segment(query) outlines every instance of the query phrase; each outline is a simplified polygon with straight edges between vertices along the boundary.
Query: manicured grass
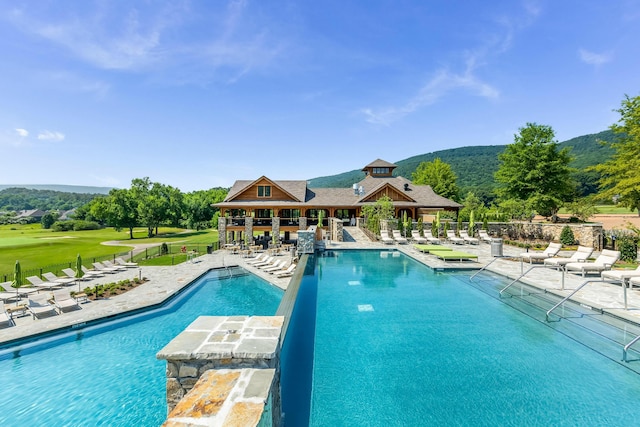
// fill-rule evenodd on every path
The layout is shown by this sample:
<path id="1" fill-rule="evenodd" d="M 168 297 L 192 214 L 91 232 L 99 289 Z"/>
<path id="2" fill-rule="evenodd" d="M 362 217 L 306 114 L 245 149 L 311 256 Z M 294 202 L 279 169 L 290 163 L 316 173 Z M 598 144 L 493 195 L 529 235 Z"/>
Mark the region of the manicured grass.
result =
<path id="1" fill-rule="evenodd" d="M 137 244 L 158 243 L 194 245 L 207 245 L 217 240 L 217 231 L 211 230 L 186 232 L 182 229 L 170 228 L 159 228 L 159 236 L 150 239 L 146 238 L 146 228 L 134 229 L 134 240 L 129 240 L 128 230 L 117 231 L 112 228 L 98 230 L 57 232 L 42 229 L 39 223 L 28 225 L 12 225 L 0 226 L 0 279 L 5 275 L 12 275 L 15 261 L 19 260 L 23 270 L 42 268 L 51 265 L 67 263 L 74 263 L 78 253 L 81 255 L 86 265 L 90 265 L 90 261 L 94 258 L 106 257 L 115 254 L 121 254 L 131 250 L 131 246 L 126 246 L 128 242 Z M 122 241 L 122 246 L 105 246 L 101 242 L 116 240 Z"/>
<path id="2" fill-rule="evenodd" d="M 628 208 L 620 206 L 612 205 L 597 205 L 598 213 L 601 214 L 637 214 L 637 211 L 633 211 Z M 562 208 L 564 209 L 560 209 L 559 214 L 564 215 L 570 213 L 566 209 Z"/>

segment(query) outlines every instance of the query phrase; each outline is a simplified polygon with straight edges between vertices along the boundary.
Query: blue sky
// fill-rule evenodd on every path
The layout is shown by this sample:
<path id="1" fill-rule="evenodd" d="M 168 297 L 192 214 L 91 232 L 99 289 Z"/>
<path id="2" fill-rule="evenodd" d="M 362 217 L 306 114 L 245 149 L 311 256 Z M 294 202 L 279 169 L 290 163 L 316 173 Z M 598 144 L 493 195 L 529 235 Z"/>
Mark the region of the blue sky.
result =
<path id="1" fill-rule="evenodd" d="M 447 1 L 443 0 L 335 1 L 92 1 L 0 0 L 0 184 L 68 184 L 128 188 L 132 179 L 144 177 L 188 191 L 231 185 L 237 179 L 255 179 L 264 174 L 273 179 L 308 179 L 360 168 L 378 157 L 393 162 L 415 155 L 461 146 L 510 144 L 518 129 L 529 121 L 552 126 L 559 141 L 605 130 L 619 118 L 615 112 L 625 95 L 640 96 L 640 0 Z"/>

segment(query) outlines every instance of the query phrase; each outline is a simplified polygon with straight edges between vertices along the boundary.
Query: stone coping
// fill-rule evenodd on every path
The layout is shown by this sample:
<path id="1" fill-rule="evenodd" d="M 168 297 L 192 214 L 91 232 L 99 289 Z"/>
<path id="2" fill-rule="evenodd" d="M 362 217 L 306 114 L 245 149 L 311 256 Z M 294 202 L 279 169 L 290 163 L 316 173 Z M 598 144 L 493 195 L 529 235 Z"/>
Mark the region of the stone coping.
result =
<path id="1" fill-rule="evenodd" d="M 158 359 L 179 361 L 180 360 L 252 359 L 262 359 L 269 360 L 274 359 L 277 355 L 281 330 L 284 320 L 284 316 L 200 316 L 161 350 L 157 354 Z"/>
<path id="2" fill-rule="evenodd" d="M 164 427 L 209 426 L 242 426 L 246 427 L 257 426 L 264 414 L 269 416 L 270 400 L 270 391 L 274 382 L 276 369 L 248 369 L 231 369 L 209 370 L 204 373 L 195 385 L 170 413 L 167 419 L 163 424 Z"/>

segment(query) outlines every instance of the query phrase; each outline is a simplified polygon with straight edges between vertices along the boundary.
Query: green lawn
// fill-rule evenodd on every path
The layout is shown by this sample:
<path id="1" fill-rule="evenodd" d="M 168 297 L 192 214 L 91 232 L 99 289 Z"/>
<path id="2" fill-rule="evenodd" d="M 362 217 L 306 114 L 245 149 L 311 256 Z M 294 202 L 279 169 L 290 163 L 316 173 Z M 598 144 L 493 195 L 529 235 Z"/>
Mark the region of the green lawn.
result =
<path id="1" fill-rule="evenodd" d="M 138 244 L 151 243 L 183 244 L 188 246 L 199 245 L 207 245 L 217 240 L 217 231 L 211 230 L 186 232 L 182 229 L 170 228 L 159 228 L 159 236 L 150 239 L 146 238 L 146 228 L 134 229 L 134 240 L 129 240 L 128 230 L 117 231 L 112 228 L 84 231 L 56 232 L 42 229 L 40 224 L 8 225 L 0 226 L 0 280 L 6 275 L 12 275 L 13 270 L 16 260 L 20 261 L 23 270 L 30 270 L 63 263 L 74 263 L 78 252 L 88 266 L 93 258 L 103 258 L 110 255 L 124 253 L 133 249 L 125 243 L 130 242 Z M 118 240 L 122 242 L 123 246 L 106 246 L 99 243 L 112 240 Z"/>
<path id="2" fill-rule="evenodd" d="M 637 214 L 637 211 L 633 210 L 633 211 L 628 208 L 618 205 L 596 205 L 599 214 Z M 565 209 L 560 209 L 559 214 L 568 214 L 569 212 Z"/>

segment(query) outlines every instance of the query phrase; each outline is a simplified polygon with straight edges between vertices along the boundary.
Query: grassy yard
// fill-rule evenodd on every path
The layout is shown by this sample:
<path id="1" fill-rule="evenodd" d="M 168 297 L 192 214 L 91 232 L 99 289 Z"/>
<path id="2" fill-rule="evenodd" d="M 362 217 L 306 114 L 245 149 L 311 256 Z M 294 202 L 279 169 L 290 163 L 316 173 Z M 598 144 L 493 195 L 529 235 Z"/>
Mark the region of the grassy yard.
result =
<path id="1" fill-rule="evenodd" d="M 146 238 L 146 228 L 134 229 L 134 240 L 129 240 L 128 230 L 117 231 L 112 228 L 98 230 L 82 231 L 56 232 L 42 229 L 39 223 L 27 225 L 12 225 L 0 226 L 0 278 L 7 274 L 12 274 L 15 262 L 19 260 L 23 270 L 29 270 L 57 264 L 74 263 L 78 252 L 86 260 L 85 265 L 90 265 L 90 259 L 125 253 L 133 248 L 126 243 L 144 244 L 153 243 L 181 244 L 188 245 L 207 245 L 217 240 L 217 231 L 211 230 L 186 232 L 182 229 L 170 228 L 159 228 L 159 237 Z M 119 246 L 103 246 L 101 242 L 114 240 L 122 241 L 123 245 Z"/>
<path id="2" fill-rule="evenodd" d="M 633 210 L 633 211 L 628 208 L 618 205 L 596 205 L 599 214 L 626 214 L 624 215 L 633 214 L 637 214 L 637 211 Z M 565 215 L 569 213 L 566 209 L 562 208 L 558 213 Z"/>

